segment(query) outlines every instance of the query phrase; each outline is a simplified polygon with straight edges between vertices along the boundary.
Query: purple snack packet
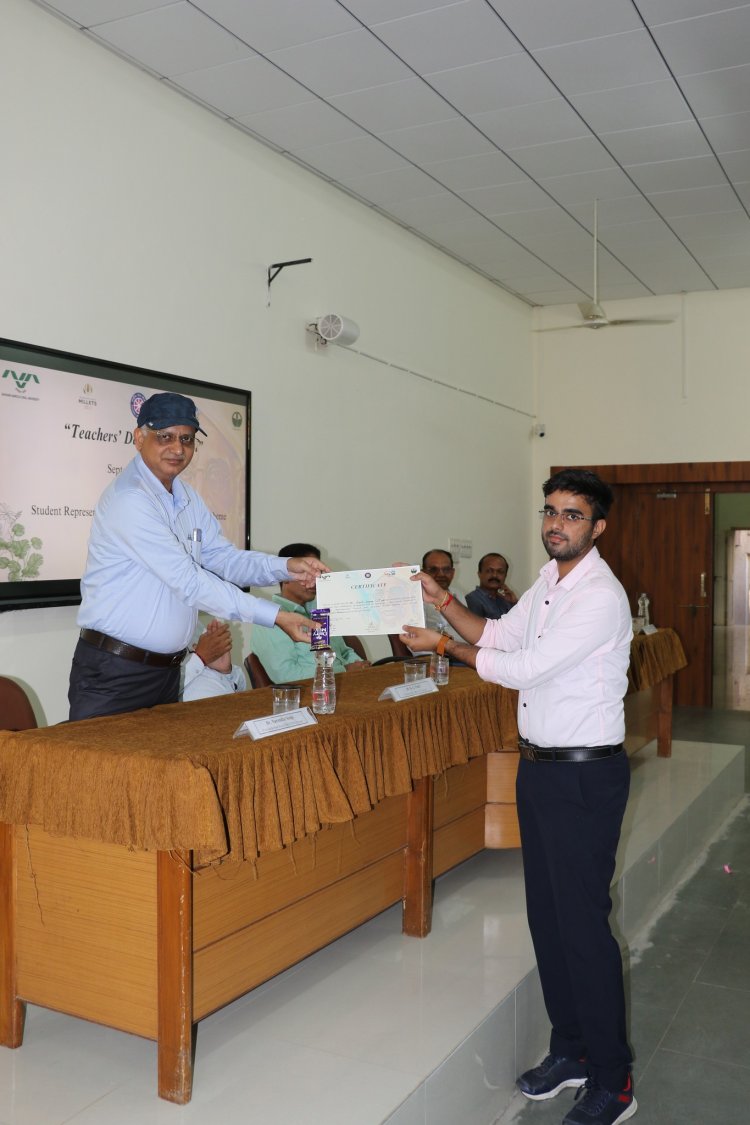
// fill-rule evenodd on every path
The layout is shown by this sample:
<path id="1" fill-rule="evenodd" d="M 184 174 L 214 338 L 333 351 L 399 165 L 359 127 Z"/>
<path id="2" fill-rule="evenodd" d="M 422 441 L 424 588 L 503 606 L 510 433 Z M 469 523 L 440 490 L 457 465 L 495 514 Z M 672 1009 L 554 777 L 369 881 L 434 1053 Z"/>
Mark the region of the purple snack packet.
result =
<path id="1" fill-rule="evenodd" d="M 312 610 L 310 615 L 315 627 L 311 634 L 310 646 L 313 651 L 330 647 L 329 638 L 330 610 L 326 608 Z"/>

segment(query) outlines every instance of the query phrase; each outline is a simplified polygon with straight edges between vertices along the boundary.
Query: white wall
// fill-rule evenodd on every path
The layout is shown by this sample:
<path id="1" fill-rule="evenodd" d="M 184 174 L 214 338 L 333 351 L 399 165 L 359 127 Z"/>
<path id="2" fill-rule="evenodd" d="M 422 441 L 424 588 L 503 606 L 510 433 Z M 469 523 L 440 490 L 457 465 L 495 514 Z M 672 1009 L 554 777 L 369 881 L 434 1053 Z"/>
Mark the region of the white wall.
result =
<path id="1" fill-rule="evenodd" d="M 538 415 L 548 427 L 545 438 L 534 438 L 534 481 L 537 490 L 551 465 L 750 460 L 747 423 L 749 399 L 750 345 L 750 289 L 739 289 L 624 301 L 604 301 L 606 312 L 611 319 L 637 316 L 675 318 L 674 323 L 662 326 L 635 326 L 534 333 Z M 581 317 L 576 306 L 559 306 L 534 311 L 535 327 L 574 323 Z M 533 546 L 537 536 L 532 534 L 532 551 L 539 558 L 542 550 Z"/>
<path id="2" fill-rule="evenodd" d="M 289 539 L 309 539 L 321 545 L 334 566 L 357 567 L 414 559 L 452 535 L 474 540 L 474 559 L 462 562 L 460 586 L 471 589 L 477 559 L 485 550 L 498 549 L 510 556 L 512 583 L 522 588 L 531 577 L 529 520 L 532 392 L 530 309 L 430 247 L 186 100 L 25 0 L 2 0 L 0 19 L 6 104 L 0 119 L 0 150 L 3 154 L 3 205 L 0 211 L 0 336 L 247 388 L 253 390 L 252 535 L 254 547 L 273 551 Z M 20 678 L 35 694 L 40 722 L 54 723 L 66 717 L 67 674 L 76 636 L 74 611 L 56 608 L 0 614 L 0 671 Z M 304 323 L 331 310 L 360 323 L 360 349 L 527 412 L 513 412 L 332 347 L 316 353 Z M 274 284 L 266 307 L 266 269 L 271 262 L 310 256 L 314 263 L 283 271 Z M 45 456 L 29 434 L 29 455 Z M 385 653 L 382 640 L 371 647 L 374 657 Z"/>

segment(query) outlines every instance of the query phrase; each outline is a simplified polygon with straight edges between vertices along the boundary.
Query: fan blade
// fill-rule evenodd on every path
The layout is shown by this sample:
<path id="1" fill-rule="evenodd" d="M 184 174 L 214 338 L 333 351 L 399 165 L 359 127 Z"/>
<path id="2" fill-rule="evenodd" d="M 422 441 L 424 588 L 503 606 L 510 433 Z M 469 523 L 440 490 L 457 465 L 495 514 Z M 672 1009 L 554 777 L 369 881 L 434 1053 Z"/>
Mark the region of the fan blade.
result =
<path id="1" fill-rule="evenodd" d="M 607 324 L 595 324 L 582 322 L 577 324 L 555 326 L 554 327 L 534 329 L 535 332 L 552 332 L 565 330 L 586 328 L 590 329 L 603 327 Z"/>
<path id="2" fill-rule="evenodd" d="M 674 318 L 667 319 L 653 318 L 634 318 L 632 319 L 612 319 L 608 321 L 608 326 L 648 325 L 658 325 L 671 324 L 675 322 Z"/>

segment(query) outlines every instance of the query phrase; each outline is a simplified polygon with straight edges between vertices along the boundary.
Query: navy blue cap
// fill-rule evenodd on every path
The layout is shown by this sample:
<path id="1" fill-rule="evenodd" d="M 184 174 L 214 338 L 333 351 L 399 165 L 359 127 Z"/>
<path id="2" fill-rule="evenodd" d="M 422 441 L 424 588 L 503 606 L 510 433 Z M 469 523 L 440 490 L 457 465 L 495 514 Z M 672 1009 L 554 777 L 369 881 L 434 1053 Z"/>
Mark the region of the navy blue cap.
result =
<path id="1" fill-rule="evenodd" d="M 146 426 L 154 430 L 160 430 L 170 426 L 181 425 L 189 426 L 206 436 L 206 432 L 200 427 L 195 404 L 192 399 L 172 392 L 154 394 L 144 401 L 140 408 L 138 416 L 138 426 Z"/>

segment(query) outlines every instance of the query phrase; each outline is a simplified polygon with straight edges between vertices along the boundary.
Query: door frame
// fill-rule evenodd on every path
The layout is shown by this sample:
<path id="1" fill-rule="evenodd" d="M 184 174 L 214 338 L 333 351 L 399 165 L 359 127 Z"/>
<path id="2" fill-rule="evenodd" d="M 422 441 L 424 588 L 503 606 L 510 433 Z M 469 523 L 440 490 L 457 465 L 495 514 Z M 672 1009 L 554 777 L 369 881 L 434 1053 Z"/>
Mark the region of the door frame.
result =
<path id="1" fill-rule="evenodd" d="M 577 466 L 594 472 L 612 486 L 615 496 L 631 489 L 650 487 L 666 490 L 689 486 L 691 490 L 704 492 L 710 505 L 710 515 L 713 527 L 714 509 L 714 496 L 718 493 L 750 492 L 750 461 L 725 461 L 721 462 L 678 462 L 608 465 L 587 465 Z M 711 667 L 713 662 L 714 574 L 713 559 L 711 556 L 711 570 L 708 576 L 707 593 L 710 601 L 706 624 L 706 649 Z M 567 466 L 552 466 L 550 472 L 554 474 Z M 711 669 L 707 673 L 707 682 L 712 682 Z M 710 693 L 706 704 L 711 705 Z"/>

